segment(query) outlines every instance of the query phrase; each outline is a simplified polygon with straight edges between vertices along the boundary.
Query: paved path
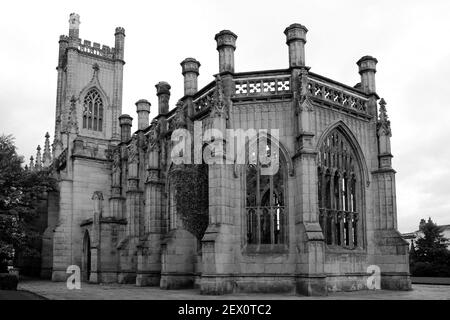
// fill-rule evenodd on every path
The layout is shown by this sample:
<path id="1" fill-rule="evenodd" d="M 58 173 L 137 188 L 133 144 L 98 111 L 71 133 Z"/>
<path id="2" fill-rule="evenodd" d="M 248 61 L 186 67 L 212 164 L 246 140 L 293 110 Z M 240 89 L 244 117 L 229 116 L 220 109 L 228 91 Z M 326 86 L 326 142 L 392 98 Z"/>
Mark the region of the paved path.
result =
<path id="1" fill-rule="evenodd" d="M 46 299 L 40 296 L 39 296 L 34 293 L 26 291 L 18 290 L 17 291 L 11 290 L 0 290 L 0 300 L 44 300 Z"/>
<path id="2" fill-rule="evenodd" d="M 198 290 L 191 289 L 187 290 L 162 290 L 156 287 L 137 287 L 133 285 L 122 285 L 116 284 L 100 285 L 83 283 L 80 290 L 68 290 L 65 282 L 55 282 L 39 280 L 31 280 L 19 282 L 19 289 L 33 292 L 49 299 L 64 300 L 76 299 L 81 300 L 169 300 L 177 299 L 186 300 L 219 299 L 219 300 L 234 299 L 244 300 L 249 299 L 265 300 L 282 299 L 297 300 L 320 299 L 329 299 L 334 300 L 338 299 L 355 300 L 365 299 L 376 300 L 393 299 L 410 300 L 416 299 L 425 300 L 429 299 L 436 300 L 450 300 L 450 286 L 446 285 L 413 285 L 413 290 L 409 291 L 389 291 L 385 290 L 331 293 L 328 297 L 310 297 L 298 296 L 291 294 L 237 294 L 218 296 L 200 295 Z"/>
<path id="3" fill-rule="evenodd" d="M 446 285 L 450 285 L 450 278 L 448 277 L 411 277 L 411 280 L 413 284 L 433 284 Z"/>

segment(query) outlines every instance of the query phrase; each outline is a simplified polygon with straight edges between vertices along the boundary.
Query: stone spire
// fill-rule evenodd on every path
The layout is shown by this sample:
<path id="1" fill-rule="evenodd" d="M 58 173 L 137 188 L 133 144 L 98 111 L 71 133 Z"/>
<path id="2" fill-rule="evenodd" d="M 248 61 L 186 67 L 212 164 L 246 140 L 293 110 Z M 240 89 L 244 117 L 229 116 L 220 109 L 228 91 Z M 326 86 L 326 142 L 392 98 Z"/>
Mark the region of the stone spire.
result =
<path id="1" fill-rule="evenodd" d="M 384 134 L 385 134 L 390 136 L 391 134 L 390 120 L 388 118 L 385 99 L 381 98 L 379 102 L 379 118 L 378 122 L 379 130 L 382 129 L 384 130 Z"/>
<path id="2" fill-rule="evenodd" d="M 34 170 L 34 160 L 33 156 L 30 157 L 29 170 L 32 171 Z"/>
<path id="3" fill-rule="evenodd" d="M 40 170 L 42 168 L 41 155 L 41 148 L 39 144 L 37 148 L 36 159 L 35 168 L 36 170 Z"/>
<path id="4" fill-rule="evenodd" d="M 78 39 L 79 37 L 79 33 L 80 17 L 79 15 L 75 13 L 71 13 L 70 15 L 69 22 L 69 37 L 72 38 Z"/>
<path id="5" fill-rule="evenodd" d="M 379 102 L 379 116 L 377 124 L 377 129 L 378 141 L 379 149 L 378 147 L 379 155 L 378 154 L 379 162 L 379 169 L 392 169 L 391 157 L 393 157 L 391 153 L 391 144 L 390 139 L 392 135 L 391 130 L 390 121 L 388 118 L 386 107 L 386 101 L 382 98 Z"/>
<path id="6" fill-rule="evenodd" d="M 45 136 L 45 142 L 43 156 L 43 165 L 46 167 L 50 166 L 52 160 L 51 156 L 50 143 L 50 139 L 49 141 L 50 136 L 48 132 L 47 132 Z"/>

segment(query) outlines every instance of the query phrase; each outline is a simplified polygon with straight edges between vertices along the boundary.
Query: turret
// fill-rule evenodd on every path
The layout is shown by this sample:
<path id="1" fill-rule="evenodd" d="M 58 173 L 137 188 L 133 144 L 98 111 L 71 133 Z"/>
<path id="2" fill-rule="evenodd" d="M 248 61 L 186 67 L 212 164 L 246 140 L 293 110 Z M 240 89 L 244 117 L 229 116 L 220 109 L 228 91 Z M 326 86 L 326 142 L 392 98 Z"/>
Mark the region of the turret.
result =
<path id="1" fill-rule="evenodd" d="M 229 72 L 234 73 L 234 52 L 236 48 L 236 43 L 237 35 L 232 32 L 228 30 L 223 30 L 214 36 L 217 43 L 217 49 L 219 53 L 219 73 L 225 72 Z"/>
<path id="2" fill-rule="evenodd" d="M 369 56 L 365 56 L 360 59 L 356 62 L 359 68 L 359 73 L 361 77 L 361 87 L 363 91 L 369 94 L 376 93 L 375 75 L 376 71 L 376 65 L 378 62 L 376 58 Z"/>
<path id="3" fill-rule="evenodd" d="M 286 36 L 286 43 L 289 49 L 289 67 L 292 68 L 305 66 L 305 52 L 306 34 L 309 30 L 304 26 L 300 24 L 296 23 L 286 28 L 284 32 Z"/>
<path id="4" fill-rule="evenodd" d="M 69 37 L 72 39 L 78 39 L 79 37 L 79 33 L 80 17 L 79 15 L 75 13 L 71 13 L 70 15 L 69 22 Z"/>
<path id="5" fill-rule="evenodd" d="M 45 136 L 45 142 L 43 156 L 43 163 L 44 167 L 49 167 L 52 161 L 50 146 L 50 139 L 49 141 L 50 136 L 48 132 L 47 132 Z"/>
<path id="6" fill-rule="evenodd" d="M 158 101 L 158 114 L 164 114 L 168 113 L 169 109 L 170 92 L 171 86 L 166 82 L 162 81 L 155 85 L 157 91 Z"/>
<path id="7" fill-rule="evenodd" d="M 42 168 L 41 153 L 41 149 L 40 145 L 37 146 L 36 161 L 35 166 L 36 170 L 40 170 Z"/>
<path id="8" fill-rule="evenodd" d="M 132 122 L 133 118 L 127 114 L 124 114 L 119 117 L 119 122 L 121 134 L 121 142 L 125 142 L 129 140 L 131 137 L 131 130 Z"/>
<path id="9" fill-rule="evenodd" d="M 34 159 L 32 155 L 30 158 L 29 169 L 30 171 L 34 171 Z"/>
<path id="10" fill-rule="evenodd" d="M 182 67 L 182 74 L 184 77 L 184 96 L 191 96 L 195 94 L 198 90 L 198 83 L 199 67 L 202 65 L 196 59 L 192 58 L 185 58 L 180 64 Z"/>
<path id="11" fill-rule="evenodd" d="M 379 165 L 380 169 L 391 169 L 392 167 L 391 160 L 392 156 L 391 151 L 391 145 L 390 140 L 392 135 L 390 122 L 388 118 L 386 107 L 386 101 L 382 98 L 379 102 L 379 118 L 377 123 L 378 135 L 378 149 Z"/>
<path id="12" fill-rule="evenodd" d="M 138 116 L 138 130 L 143 130 L 149 126 L 149 116 L 151 104 L 146 100 L 145 99 L 141 99 L 135 103 L 136 107 L 136 111 Z"/>
<path id="13" fill-rule="evenodd" d="M 124 49 L 125 33 L 125 29 L 121 27 L 117 27 L 115 30 L 115 58 L 119 60 L 124 60 Z"/>

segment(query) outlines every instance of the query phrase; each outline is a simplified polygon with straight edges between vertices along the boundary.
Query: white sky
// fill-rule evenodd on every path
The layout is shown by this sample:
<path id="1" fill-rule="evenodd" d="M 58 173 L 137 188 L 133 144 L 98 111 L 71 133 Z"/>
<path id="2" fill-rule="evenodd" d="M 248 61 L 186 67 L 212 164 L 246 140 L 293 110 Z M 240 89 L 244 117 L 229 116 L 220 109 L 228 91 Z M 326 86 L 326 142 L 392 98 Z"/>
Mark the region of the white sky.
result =
<path id="1" fill-rule="evenodd" d="M 19 153 L 28 158 L 33 155 L 38 144 L 43 145 L 45 132 L 49 131 L 53 141 L 56 91 L 56 71 L 59 34 L 68 34 L 68 19 L 71 11 L 81 15 L 80 38 L 114 46 L 114 30 L 117 25 L 126 29 L 123 111 L 136 118 L 134 102 L 144 97 L 152 103 L 151 117 L 156 115 L 157 102 L 155 84 L 163 79 L 172 85 L 171 108 L 182 95 L 183 80 L 179 63 L 186 57 L 193 57 L 201 62 L 199 87 L 207 84 L 218 70 L 218 57 L 213 36 L 222 29 L 230 29 L 238 35 L 235 63 L 237 72 L 264 69 L 288 68 L 287 48 L 283 31 L 290 24 L 295 22 L 307 25 L 306 63 L 312 71 L 352 86 L 360 81 L 355 62 L 363 55 L 373 55 L 378 59 L 377 92 L 386 100 L 393 131 L 392 144 L 394 167 L 397 171 L 398 226 L 401 232 L 416 230 L 420 219 L 430 217 L 439 224 L 450 224 L 450 149 L 447 144 L 450 140 L 450 108 L 449 104 L 450 82 L 450 1 L 299 1 L 236 1 L 232 0 L 210 1 L 43 1 L 14 1 L 2 2 L 0 8 L 0 27 L 2 38 L 0 56 L 0 133 L 14 134 Z"/>

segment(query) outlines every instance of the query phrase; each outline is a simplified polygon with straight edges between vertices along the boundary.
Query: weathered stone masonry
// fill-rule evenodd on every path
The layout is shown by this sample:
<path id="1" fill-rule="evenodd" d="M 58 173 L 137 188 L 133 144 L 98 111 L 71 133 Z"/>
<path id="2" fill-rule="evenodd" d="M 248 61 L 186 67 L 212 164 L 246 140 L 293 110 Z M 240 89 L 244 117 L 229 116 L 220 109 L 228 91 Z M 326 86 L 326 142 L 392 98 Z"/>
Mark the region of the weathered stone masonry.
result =
<path id="1" fill-rule="evenodd" d="M 80 265 L 85 281 L 131 283 L 141 286 L 159 286 L 164 289 L 199 287 L 202 294 L 221 294 L 233 292 L 293 292 L 309 295 L 324 295 L 333 291 L 366 289 L 371 265 L 380 267 L 382 288 L 404 290 L 410 289 L 407 244 L 397 231 L 395 188 L 395 172 L 391 165 L 390 128 L 384 99 L 380 100 L 375 88 L 376 58 L 366 56 L 357 61 L 362 82 L 352 87 L 311 72 L 305 60 L 306 27 L 293 23 L 285 31 L 289 62 L 288 69 L 236 72 L 234 65 L 237 35 L 226 29 L 215 35 L 219 57 L 219 72 L 211 83 L 199 90 L 197 82 L 200 66 L 197 60 L 189 57 L 181 62 L 185 95 L 171 108 L 169 83 L 157 83 L 158 115 L 149 122 L 151 103 L 142 99 L 136 103 L 138 128 L 132 133 L 132 116 L 121 114 L 125 29 L 116 27 L 114 48 L 79 40 L 79 15 L 71 14 L 69 36 L 60 36 L 55 129 L 52 169 L 59 182 L 59 193 L 49 196 L 49 224 L 43 245 L 43 275 L 58 281 L 67 279 L 66 268 L 70 265 Z M 263 168 L 258 155 L 254 163 L 238 164 L 227 148 L 213 156 L 229 160 L 227 164 L 207 164 L 207 186 L 202 183 L 207 201 L 206 229 L 196 228 L 187 212 L 179 212 L 184 205 L 176 202 L 184 195 L 177 182 L 183 174 L 195 176 L 200 167 L 172 164 L 171 153 L 176 143 L 170 138 L 175 130 L 182 128 L 194 134 L 195 121 L 201 121 L 203 129 L 279 129 L 279 135 L 268 147 L 269 153 L 275 145 L 279 150 L 280 170 L 274 175 L 262 175 Z M 226 145 L 226 138 L 204 137 L 204 144 Z M 51 157 L 47 156 L 46 165 L 50 165 Z"/>

